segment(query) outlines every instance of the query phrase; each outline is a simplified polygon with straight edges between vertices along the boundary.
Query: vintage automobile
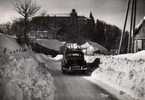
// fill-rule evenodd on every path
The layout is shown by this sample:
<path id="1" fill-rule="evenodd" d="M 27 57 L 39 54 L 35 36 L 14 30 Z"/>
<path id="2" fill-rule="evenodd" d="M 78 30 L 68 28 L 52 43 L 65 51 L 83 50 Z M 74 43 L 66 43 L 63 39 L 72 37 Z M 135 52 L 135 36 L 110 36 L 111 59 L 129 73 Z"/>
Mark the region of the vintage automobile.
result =
<path id="1" fill-rule="evenodd" d="M 75 49 L 77 50 L 66 50 L 63 55 L 63 58 L 61 64 L 61 69 L 63 73 L 70 72 L 78 71 L 82 71 L 87 72 L 88 70 L 86 62 L 84 58 L 84 53 L 79 49 Z"/>

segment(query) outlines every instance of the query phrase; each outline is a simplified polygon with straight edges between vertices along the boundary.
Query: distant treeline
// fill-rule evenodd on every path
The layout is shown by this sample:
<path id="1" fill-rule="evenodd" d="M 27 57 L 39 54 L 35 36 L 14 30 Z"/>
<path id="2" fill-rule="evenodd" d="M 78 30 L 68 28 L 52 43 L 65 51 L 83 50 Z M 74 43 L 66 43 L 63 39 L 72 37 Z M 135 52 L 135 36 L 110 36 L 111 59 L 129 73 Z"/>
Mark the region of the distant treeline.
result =
<path id="1" fill-rule="evenodd" d="M 95 20 L 91 12 L 89 18 L 82 16 L 78 16 L 76 11 L 73 10 L 70 14 L 70 16 L 63 16 L 65 17 L 59 16 L 37 16 L 32 18 L 28 23 L 28 32 L 33 31 L 48 31 L 48 34 L 51 30 L 51 33 L 49 34 L 54 34 L 57 39 L 64 41 L 75 42 L 79 43 L 83 43 L 87 40 L 91 40 L 92 41 L 97 42 L 105 47 L 109 50 L 113 50 L 118 49 L 121 33 L 122 31 L 117 26 L 105 23 L 104 21 L 98 20 L 100 19 Z M 23 33 L 24 29 L 24 24 L 23 19 L 19 19 L 14 21 L 9 30 L 9 33 L 12 34 L 17 34 L 17 36 L 23 35 L 19 33 Z M 123 38 L 123 41 L 122 52 L 124 52 L 126 51 L 128 35 L 127 32 L 126 33 Z M 9 28 L 8 25 L 7 28 Z M 0 31 L 2 31 L 1 29 Z"/>

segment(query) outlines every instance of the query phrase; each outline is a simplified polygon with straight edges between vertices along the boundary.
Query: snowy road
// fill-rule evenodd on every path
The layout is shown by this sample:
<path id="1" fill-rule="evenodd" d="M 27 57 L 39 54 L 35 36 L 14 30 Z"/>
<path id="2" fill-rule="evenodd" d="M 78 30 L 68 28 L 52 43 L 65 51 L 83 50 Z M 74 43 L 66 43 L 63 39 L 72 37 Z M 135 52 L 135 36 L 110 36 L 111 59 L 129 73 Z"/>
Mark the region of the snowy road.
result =
<path id="1" fill-rule="evenodd" d="M 54 81 L 56 89 L 55 100 L 118 100 L 116 99 L 105 91 L 101 89 L 101 88 L 94 84 L 89 81 L 85 80 L 83 77 L 83 75 L 65 75 L 61 73 L 60 66 L 60 62 L 57 62 L 51 61 L 42 56 L 40 58 L 48 64 L 49 70 L 54 78 Z"/>

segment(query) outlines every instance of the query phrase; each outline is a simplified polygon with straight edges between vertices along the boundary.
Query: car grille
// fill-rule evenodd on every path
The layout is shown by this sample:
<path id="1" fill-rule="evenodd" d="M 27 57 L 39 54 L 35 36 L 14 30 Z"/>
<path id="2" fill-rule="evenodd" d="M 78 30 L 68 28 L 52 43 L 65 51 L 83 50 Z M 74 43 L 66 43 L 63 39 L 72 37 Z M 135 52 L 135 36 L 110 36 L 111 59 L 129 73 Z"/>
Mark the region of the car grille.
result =
<path id="1" fill-rule="evenodd" d="M 71 69 L 74 70 L 81 70 L 81 66 L 72 66 Z"/>

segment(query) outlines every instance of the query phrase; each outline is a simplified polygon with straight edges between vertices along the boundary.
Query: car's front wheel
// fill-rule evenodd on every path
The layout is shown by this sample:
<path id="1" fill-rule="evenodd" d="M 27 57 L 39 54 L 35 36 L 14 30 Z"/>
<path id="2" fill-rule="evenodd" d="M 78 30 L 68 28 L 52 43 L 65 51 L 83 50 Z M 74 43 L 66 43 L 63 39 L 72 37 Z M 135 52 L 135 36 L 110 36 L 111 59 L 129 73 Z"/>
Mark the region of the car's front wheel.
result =
<path id="1" fill-rule="evenodd" d="M 61 69 L 62 73 L 65 74 L 68 72 L 64 69 L 64 66 L 62 66 Z"/>
<path id="2" fill-rule="evenodd" d="M 89 76 L 91 75 L 91 72 L 88 70 L 87 69 L 84 73 Z"/>

